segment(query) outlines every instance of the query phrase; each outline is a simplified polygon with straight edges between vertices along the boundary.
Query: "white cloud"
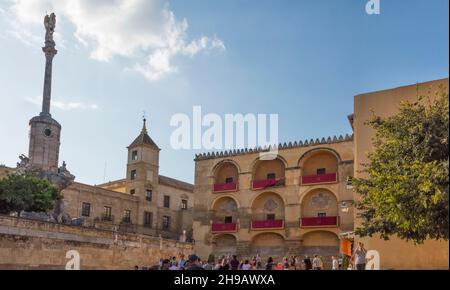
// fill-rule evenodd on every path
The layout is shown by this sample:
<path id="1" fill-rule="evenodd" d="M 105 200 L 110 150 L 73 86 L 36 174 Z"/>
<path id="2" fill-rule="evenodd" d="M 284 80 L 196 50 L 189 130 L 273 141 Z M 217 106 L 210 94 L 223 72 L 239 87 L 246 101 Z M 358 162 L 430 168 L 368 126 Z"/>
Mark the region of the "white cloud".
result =
<path id="1" fill-rule="evenodd" d="M 194 56 L 202 52 L 213 50 L 226 50 L 223 41 L 216 37 L 210 38 L 205 36 L 189 41 L 187 36 L 188 24 L 186 19 L 178 20 L 170 9 L 167 0 L 104 0 L 100 1 L 84 0 L 13 0 L 8 12 L 12 17 L 11 21 L 13 30 L 17 37 L 26 40 L 30 39 L 27 34 L 27 28 L 38 27 L 43 31 L 43 17 L 46 11 L 55 13 L 57 17 L 57 29 L 60 21 L 67 22 L 73 26 L 75 39 L 84 46 L 91 50 L 91 58 L 100 61 L 108 61 L 114 57 L 119 56 L 124 57 L 135 63 L 131 68 L 150 80 L 158 80 L 171 73 L 179 71 L 177 66 L 173 64 L 173 58 L 178 55 Z"/>
<path id="2" fill-rule="evenodd" d="M 51 100 L 51 108 L 55 108 L 66 111 L 77 110 L 98 110 L 99 106 L 95 104 L 89 104 L 81 102 L 66 102 L 58 100 Z M 25 99 L 30 103 L 41 106 L 42 102 L 42 97 L 40 96 L 36 96 L 38 97 L 30 98 Z"/>

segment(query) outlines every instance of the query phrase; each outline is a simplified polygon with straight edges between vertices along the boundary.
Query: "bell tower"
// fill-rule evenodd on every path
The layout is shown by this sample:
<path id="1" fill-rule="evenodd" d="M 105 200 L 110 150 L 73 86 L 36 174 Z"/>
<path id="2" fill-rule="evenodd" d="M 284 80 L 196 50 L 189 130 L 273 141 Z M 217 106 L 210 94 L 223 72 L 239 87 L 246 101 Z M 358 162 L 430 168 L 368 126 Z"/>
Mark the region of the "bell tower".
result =
<path id="1" fill-rule="evenodd" d="M 56 18 L 54 12 L 50 15 L 45 15 L 44 23 L 46 30 L 45 41 L 45 45 L 42 49 L 44 53 L 46 61 L 44 79 L 42 110 L 39 115 L 32 118 L 29 122 L 30 129 L 29 136 L 29 151 L 28 156 L 30 159 L 31 164 L 45 171 L 58 172 L 58 166 L 60 139 L 61 126 L 57 121 L 53 119 L 50 113 L 51 92 L 52 74 L 52 65 L 53 59 L 57 52 L 53 38 L 54 31 L 56 22 Z"/>
<path id="2" fill-rule="evenodd" d="M 155 189 L 158 184 L 159 174 L 159 155 L 160 149 L 147 133 L 146 120 L 144 116 L 143 121 L 143 126 L 140 133 L 128 147 L 127 178 L 127 193 L 134 194 L 146 198 L 146 192 Z"/>
<path id="3" fill-rule="evenodd" d="M 159 155 L 160 149 L 147 133 L 146 120 L 144 116 L 142 130 L 132 143 L 127 147 L 128 151 L 126 181 L 126 192 L 137 197 L 140 200 L 138 212 L 138 223 L 141 224 L 144 222 L 144 216 L 147 214 L 152 213 L 155 218 L 152 218 L 151 227 L 156 226 L 156 219 L 158 203 L 159 166 Z"/>

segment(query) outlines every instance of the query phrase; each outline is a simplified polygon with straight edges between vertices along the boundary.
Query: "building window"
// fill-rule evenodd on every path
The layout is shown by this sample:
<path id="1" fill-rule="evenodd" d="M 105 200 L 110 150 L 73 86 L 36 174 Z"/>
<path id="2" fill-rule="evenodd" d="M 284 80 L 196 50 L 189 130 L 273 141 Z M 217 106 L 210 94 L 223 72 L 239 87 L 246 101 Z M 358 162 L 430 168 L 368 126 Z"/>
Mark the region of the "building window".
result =
<path id="1" fill-rule="evenodd" d="M 135 189 L 131 189 L 130 192 L 131 195 L 134 195 L 135 193 Z"/>
<path id="2" fill-rule="evenodd" d="M 320 217 L 326 217 L 327 216 L 326 213 L 322 212 L 320 214 L 319 212 L 317 216 Z"/>
<path id="3" fill-rule="evenodd" d="M 274 173 L 268 173 L 267 175 L 267 179 L 271 180 L 276 179 L 276 174 Z"/>
<path id="4" fill-rule="evenodd" d="M 232 216 L 226 216 L 224 219 L 224 223 L 227 224 L 232 223 L 233 219 L 232 220 Z"/>
<path id="5" fill-rule="evenodd" d="M 170 216 L 163 216 L 163 225 L 162 225 L 164 230 L 169 230 L 170 228 L 170 224 L 171 220 Z"/>
<path id="6" fill-rule="evenodd" d="M 266 219 L 269 220 L 273 220 L 271 221 L 275 220 L 275 214 L 267 214 Z"/>
<path id="7" fill-rule="evenodd" d="M 164 201 L 163 206 L 166 208 L 170 208 L 170 196 L 165 195 L 164 197 Z"/>
<path id="8" fill-rule="evenodd" d="M 136 170 L 131 170 L 131 172 L 130 176 L 131 180 L 132 180 L 136 179 L 137 175 L 137 174 Z"/>
<path id="9" fill-rule="evenodd" d="M 184 199 L 182 199 L 181 202 L 181 209 L 183 210 L 187 210 L 188 206 L 188 200 Z"/>
<path id="10" fill-rule="evenodd" d="M 347 179 L 346 184 L 346 188 L 348 189 L 352 189 L 353 187 L 353 176 L 348 176 Z"/>
<path id="11" fill-rule="evenodd" d="M 89 217 L 90 215 L 91 204 L 86 202 L 83 202 L 82 205 L 82 213 L 81 213 L 83 217 Z"/>
<path id="12" fill-rule="evenodd" d="M 147 190 L 146 193 L 146 200 L 148 201 L 152 201 L 152 190 Z"/>
<path id="13" fill-rule="evenodd" d="M 319 175 L 323 175 L 326 174 L 326 169 L 324 168 L 318 168 L 316 172 L 318 176 Z"/>
<path id="14" fill-rule="evenodd" d="M 144 212 L 144 226 L 149 227 L 151 228 L 153 223 L 153 213 L 151 212 Z"/>
<path id="15" fill-rule="evenodd" d="M 103 220 L 110 221 L 112 220 L 112 208 L 108 206 L 104 206 L 103 219 Z"/>
<path id="16" fill-rule="evenodd" d="M 136 150 L 132 151 L 131 158 L 133 161 L 139 160 L 138 159 L 138 152 L 139 151 Z"/>
<path id="17" fill-rule="evenodd" d="M 233 177 L 228 177 L 225 179 L 225 183 L 228 184 L 233 183 L 234 179 Z"/>
<path id="18" fill-rule="evenodd" d="M 123 219 L 121 220 L 125 223 L 131 223 L 131 211 L 129 210 L 124 210 L 123 215 Z"/>

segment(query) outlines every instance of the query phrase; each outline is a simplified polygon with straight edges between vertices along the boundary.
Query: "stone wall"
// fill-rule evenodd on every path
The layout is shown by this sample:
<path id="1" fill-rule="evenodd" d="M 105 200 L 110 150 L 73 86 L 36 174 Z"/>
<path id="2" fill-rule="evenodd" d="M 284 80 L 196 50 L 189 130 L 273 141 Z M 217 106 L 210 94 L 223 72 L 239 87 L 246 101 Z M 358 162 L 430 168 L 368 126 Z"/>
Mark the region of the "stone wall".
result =
<path id="1" fill-rule="evenodd" d="M 91 228 L 63 225 L 0 215 L 0 269 L 65 269 L 65 265 L 69 260 L 65 254 L 70 250 L 75 250 L 80 253 L 80 269 L 133 269 L 135 265 L 148 267 L 158 264 L 160 257 L 178 256 L 178 253 L 191 254 L 193 248 L 191 244 L 141 235 L 127 234 Z"/>

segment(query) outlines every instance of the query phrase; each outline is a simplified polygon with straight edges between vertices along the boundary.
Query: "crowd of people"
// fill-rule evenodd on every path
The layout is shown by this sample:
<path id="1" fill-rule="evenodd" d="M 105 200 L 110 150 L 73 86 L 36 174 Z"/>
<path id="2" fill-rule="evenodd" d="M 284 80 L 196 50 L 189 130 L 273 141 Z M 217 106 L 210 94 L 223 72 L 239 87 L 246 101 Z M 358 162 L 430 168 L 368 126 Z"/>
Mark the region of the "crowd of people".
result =
<path id="1" fill-rule="evenodd" d="M 149 268 L 143 267 L 135 266 L 136 270 L 142 269 L 153 270 L 321 270 L 325 269 L 338 270 L 364 270 L 366 262 L 366 251 L 362 243 L 358 243 L 353 255 L 349 260 L 348 265 L 344 265 L 342 256 L 332 256 L 330 267 L 325 267 L 324 258 L 318 255 L 314 255 L 310 257 L 306 255 L 302 257 L 298 256 L 284 257 L 281 261 L 277 262 L 271 257 L 263 262 L 259 254 L 249 259 L 238 259 L 238 255 L 231 255 L 223 256 L 215 261 L 205 261 L 201 259 L 196 254 L 190 255 L 186 260 L 184 254 L 180 254 L 178 258 L 174 256 L 166 259 L 161 258 L 159 264 Z"/>

